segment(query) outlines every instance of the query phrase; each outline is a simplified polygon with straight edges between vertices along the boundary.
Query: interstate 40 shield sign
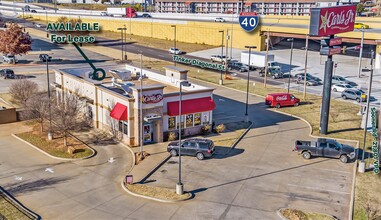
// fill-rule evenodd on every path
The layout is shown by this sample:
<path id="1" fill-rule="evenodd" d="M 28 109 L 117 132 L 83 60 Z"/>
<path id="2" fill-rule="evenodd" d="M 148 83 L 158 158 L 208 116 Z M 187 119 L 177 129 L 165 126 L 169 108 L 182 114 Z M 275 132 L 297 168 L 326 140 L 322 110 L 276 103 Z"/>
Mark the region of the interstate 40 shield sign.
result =
<path id="1" fill-rule="evenodd" d="M 255 12 L 241 12 L 239 17 L 239 21 L 240 25 L 245 31 L 250 32 L 254 30 L 258 26 L 259 22 L 259 17 L 257 13 Z"/>

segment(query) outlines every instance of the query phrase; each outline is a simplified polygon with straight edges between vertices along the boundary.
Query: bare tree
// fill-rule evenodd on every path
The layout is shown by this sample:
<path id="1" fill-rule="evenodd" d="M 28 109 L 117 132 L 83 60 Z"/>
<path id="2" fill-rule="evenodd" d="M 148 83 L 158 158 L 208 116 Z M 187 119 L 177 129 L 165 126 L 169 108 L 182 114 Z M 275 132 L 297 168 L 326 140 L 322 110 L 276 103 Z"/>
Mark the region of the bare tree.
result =
<path id="1" fill-rule="evenodd" d="M 40 125 L 42 133 L 44 129 L 44 124 L 45 120 L 48 120 L 49 116 L 49 100 L 46 94 L 46 92 L 42 93 L 39 93 L 34 95 L 27 100 L 26 104 L 26 108 L 27 110 L 23 113 L 23 117 L 27 119 L 33 119 L 37 121 Z"/>
<path id="2" fill-rule="evenodd" d="M 54 117 L 54 126 L 57 131 L 61 132 L 64 138 L 64 146 L 67 146 L 67 140 L 68 132 L 75 130 L 82 127 L 87 122 L 86 118 L 83 113 L 83 105 L 77 96 L 71 93 L 64 92 L 57 94 L 56 102 L 52 106 L 52 112 L 54 112 L 53 119 Z"/>
<path id="3" fill-rule="evenodd" d="M 380 199 L 370 193 L 367 193 L 366 190 L 359 190 L 358 195 L 359 193 L 359 197 L 362 202 L 360 204 L 361 206 L 364 210 L 366 215 L 366 219 L 369 220 L 380 220 L 381 218 L 381 212 Z"/>
<path id="4" fill-rule="evenodd" d="M 38 92 L 38 85 L 34 82 L 29 80 L 23 79 L 12 83 L 9 89 L 9 93 L 11 94 L 13 99 L 16 103 L 22 105 L 20 106 L 25 107 L 28 100 L 29 99 Z"/>

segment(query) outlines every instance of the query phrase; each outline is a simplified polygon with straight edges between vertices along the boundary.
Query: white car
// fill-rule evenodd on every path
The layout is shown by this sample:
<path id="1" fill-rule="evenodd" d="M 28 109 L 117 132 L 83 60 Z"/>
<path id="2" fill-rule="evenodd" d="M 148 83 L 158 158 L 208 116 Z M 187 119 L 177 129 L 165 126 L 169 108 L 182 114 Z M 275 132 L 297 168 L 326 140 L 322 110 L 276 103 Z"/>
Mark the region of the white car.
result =
<path id="1" fill-rule="evenodd" d="M 42 24 L 38 23 L 36 23 L 35 26 L 39 28 L 45 28 L 46 26 Z"/>
<path id="2" fill-rule="evenodd" d="M 213 21 L 218 22 L 225 22 L 225 19 L 220 17 L 219 18 L 215 18 L 215 20 Z"/>
<path id="3" fill-rule="evenodd" d="M 174 54 L 177 55 L 184 53 L 183 52 L 177 48 L 170 48 L 169 51 L 170 54 Z"/>
<path id="4" fill-rule="evenodd" d="M 218 55 L 212 55 L 210 59 L 212 63 L 213 62 L 220 62 L 224 64 L 226 61 L 228 62 L 232 59 L 229 57 Z"/>
<path id="5" fill-rule="evenodd" d="M 337 84 L 332 86 L 332 91 L 337 92 L 343 92 L 344 90 L 353 88 L 354 87 L 348 84 Z"/>

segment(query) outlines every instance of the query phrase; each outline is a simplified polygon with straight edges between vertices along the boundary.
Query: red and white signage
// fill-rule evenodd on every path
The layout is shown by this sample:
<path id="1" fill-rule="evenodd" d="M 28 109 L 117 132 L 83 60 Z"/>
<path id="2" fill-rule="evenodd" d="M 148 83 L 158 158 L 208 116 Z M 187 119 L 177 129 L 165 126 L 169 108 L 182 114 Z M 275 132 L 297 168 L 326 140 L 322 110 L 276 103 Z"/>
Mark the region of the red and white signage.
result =
<path id="1" fill-rule="evenodd" d="M 341 49 L 341 47 L 337 47 L 335 48 L 329 48 L 329 54 L 328 55 L 340 54 L 341 52 L 342 47 Z"/>
<path id="2" fill-rule="evenodd" d="M 356 5 L 348 5 L 346 6 L 341 6 L 318 8 L 311 8 L 310 25 L 310 30 L 309 34 L 312 36 L 325 36 L 332 35 L 340 33 L 349 32 L 354 30 L 355 17 L 356 13 Z"/>
<path id="3" fill-rule="evenodd" d="M 329 42 L 329 46 L 335 46 L 343 44 L 342 43 L 342 38 L 332 38 L 334 39 L 330 39 Z"/>
<path id="4" fill-rule="evenodd" d="M 282 101 L 287 100 L 287 95 L 282 95 L 284 96 L 278 96 L 276 97 L 276 101 Z"/>
<path id="5" fill-rule="evenodd" d="M 142 97 L 142 101 L 144 104 L 157 103 L 163 100 L 163 95 L 159 93 L 158 94 L 144 95 Z"/>

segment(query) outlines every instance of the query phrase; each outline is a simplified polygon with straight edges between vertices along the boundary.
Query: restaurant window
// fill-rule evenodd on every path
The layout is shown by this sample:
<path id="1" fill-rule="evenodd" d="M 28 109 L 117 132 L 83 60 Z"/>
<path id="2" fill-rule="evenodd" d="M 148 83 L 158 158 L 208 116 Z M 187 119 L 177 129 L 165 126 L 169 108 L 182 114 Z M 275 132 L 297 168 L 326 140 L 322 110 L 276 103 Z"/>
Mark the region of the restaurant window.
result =
<path id="1" fill-rule="evenodd" d="M 209 112 L 203 112 L 202 115 L 202 120 L 203 124 L 209 124 Z"/>
<path id="2" fill-rule="evenodd" d="M 168 120 L 168 130 L 172 130 L 176 129 L 176 117 L 169 117 Z"/>
<path id="3" fill-rule="evenodd" d="M 202 125 L 201 124 L 201 113 L 195 113 L 194 116 L 194 126 Z"/>
<path id="4" fill-rule="evenodd" d="M 181 120 L 182 124 L 181 128 L 184 128 L 185 120 L 184 119 L 184 115 L 180 116 L 182 117 Z M 179 127 L 180 123 L 180 119 L 178 115 L 176 118 L 177 122 L 177 128 L 176 126 L 177 130 L 180 126 Z"/>
<path id="5" fill-rule="evenodd" d="M 186 127 L 193 127 L 193 114 L 189 114 L 187 115 L 186 116 Z"/>
<path id="6" fill-rule="evenodd" d="M 127 135 L 128 133 L 128 123 L 125 121 L 123 121 L 123 133 Z"/>
<path id="7" fill-rule="evenodd" d="M 118 129 L 121 133 L 123 130 L 123 125 L 122 121 L 119 121 L 119 129 Z"/>

